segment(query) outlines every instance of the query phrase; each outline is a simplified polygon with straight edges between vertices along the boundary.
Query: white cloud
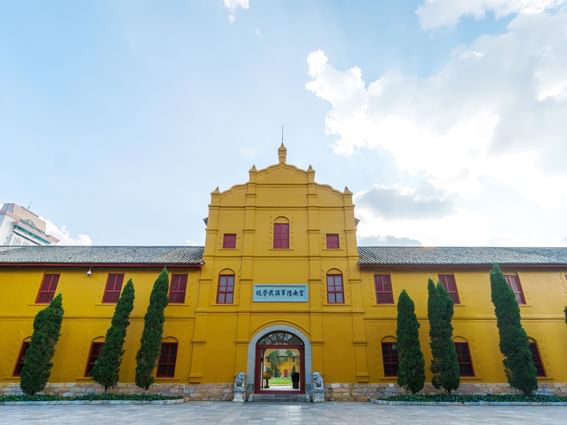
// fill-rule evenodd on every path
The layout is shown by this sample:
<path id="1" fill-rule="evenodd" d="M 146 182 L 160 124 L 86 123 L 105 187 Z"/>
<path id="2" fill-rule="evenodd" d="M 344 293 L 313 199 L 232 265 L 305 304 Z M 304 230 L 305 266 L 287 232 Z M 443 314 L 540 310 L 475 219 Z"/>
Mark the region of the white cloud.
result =
<path id="1" fill-rule="evenodd" d="M 522 13 L 512 20 L 503 34 L 480 37 L 469 45 L 459 47 L 439 71 L 423 79 L 388 71 L 372 82 L 366 82 L 360 69 L 356 66 L 346 70 L 336 70 L 322 50 L 313 51 L 307 58 L 310 80 L 305 87 L 331 106 L 325 120 L 327 134 L 336 137 L 334 148 L 337 154 L 348 155 L 355 150 L 380 150 L 389 152 L 403 174 L 424 179 L 441 192 L 453 197 L 468 208 L 458 206 L 452 216 L 439 221 L 439 226 L 416 221 L 417 227 L 400 220 L 398 224 L 388 221 L 387 234 L 405 236 L 428 243 L 450 244 L 460 238 L 474 244 L 499 239 L 514 244 L 524 237 L 555 244 L 552 234 L 562 223 L 530 223 L 537 231 L 520 233 L 492 226 L 479 211 L 471 212 L 470 204 L 483 197 L 490 197 L 491 187 L 486 184 L 487 179 L 504 186 L 533 206 L 532 216 L 537 218 L 536 210 L 546 214 L 567 209 L 567 170 L 564 164 L 567 151 L 567 8 L 561 7 L 544 13 Z M 366 224 L 361 223 L 364 235 L 383 234 L 386 220 L 376 218 L 367 207 Z M 483 2 L 487 11 L 498 2 Z M 430 231 L 419 230 L 421 225 L 427 227 Z M 491 214 L 488 205 L 485 212 Z"/>
<path id="2" fill-rule="evenodd" d="M 417 13 L 423 28 L 428 29 L 439 27 L 453 27 L 458 24 L 461 17 L 468 16 L 478 19 L 485 17 L 488 12 L 493 13 L 496 18 L 500 18 L 506 16 L 516 14 L 537 14 L 564 4 L 566 0 L 426 0 L 424 5 L 418 8 Z"/>
<path id="3" fill-rule="evenodd" d="M 59 239 L 58 245 L 92 245 L 92 240 L 90 236 L 85 234 L 79 234 L 74 237 L 65 225 L 59 226 L 48 220 L 42 217 L 41 217 L 46 223 L 46 233 L 52 235 Z"/>
<path id="4" fill-rule="evenodd" d="M 229 20 L 232 24 L 233 23 L 235 22 L 236 12 L 238 9 L 248 9 L 250 6 L 250 0 L 224 0 L 224 5 L 229 11 Z"/>

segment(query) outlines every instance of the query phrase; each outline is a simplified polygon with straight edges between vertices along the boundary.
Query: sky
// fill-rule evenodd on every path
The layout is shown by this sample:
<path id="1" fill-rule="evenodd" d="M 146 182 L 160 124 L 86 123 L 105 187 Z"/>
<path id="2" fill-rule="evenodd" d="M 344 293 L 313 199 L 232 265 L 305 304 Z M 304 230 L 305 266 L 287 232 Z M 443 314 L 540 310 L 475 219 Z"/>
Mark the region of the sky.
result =
<path id="1" fill-rule="evenodd" d="M 283 123 L 289 163 L 305 168 L 312 164 L 318 182 L 354 191 L 359 245 L 488 246 L 567 246 L 567 9 L 567 0 L 402 0 L 394 1 L 288 0 L 50 1 L 32 0 L 0 4 L 0 202 L 14 202 L 30 208 L 49 222 L 48 230 L 66 244 L 124 245 L 203 245 L 210 192 L 247 181 L 249 167 L 263 168 L 276 162 Z"/>

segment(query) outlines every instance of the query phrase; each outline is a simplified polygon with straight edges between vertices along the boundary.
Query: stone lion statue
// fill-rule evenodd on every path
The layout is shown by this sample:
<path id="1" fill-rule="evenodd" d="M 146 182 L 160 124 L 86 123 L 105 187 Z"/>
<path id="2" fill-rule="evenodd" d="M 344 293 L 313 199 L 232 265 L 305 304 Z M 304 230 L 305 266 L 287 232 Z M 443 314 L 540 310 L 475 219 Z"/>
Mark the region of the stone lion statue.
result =
<path id="1" fill-rule="evenodd" d="M 314 386 L 314 387 L 318 389 L 322 389 L 323 387 L 323 380 L 322 376 L 319 372 L 315 372 L 312 374 L 312 378 Z"/>
<path id="2" fill-rule="evenodd" d="M 243 387 L 246 378 L 246 374 L 244 372 L 240 372 L 236 375 L 235 382 L 235 386 L 238 387 Z"/>

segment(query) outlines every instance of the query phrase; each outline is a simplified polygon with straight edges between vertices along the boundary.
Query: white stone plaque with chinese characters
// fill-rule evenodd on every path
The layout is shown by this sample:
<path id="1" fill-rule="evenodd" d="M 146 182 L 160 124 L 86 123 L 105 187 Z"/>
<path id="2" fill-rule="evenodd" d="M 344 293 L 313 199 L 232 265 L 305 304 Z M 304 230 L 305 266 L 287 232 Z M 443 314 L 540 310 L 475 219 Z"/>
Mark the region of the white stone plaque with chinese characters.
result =
<path id="1" fill-rule="evenodd" d="M 253 291 L 253 302 L 308 302 L 308 293 L 307 284 L 254 284 Z"/>

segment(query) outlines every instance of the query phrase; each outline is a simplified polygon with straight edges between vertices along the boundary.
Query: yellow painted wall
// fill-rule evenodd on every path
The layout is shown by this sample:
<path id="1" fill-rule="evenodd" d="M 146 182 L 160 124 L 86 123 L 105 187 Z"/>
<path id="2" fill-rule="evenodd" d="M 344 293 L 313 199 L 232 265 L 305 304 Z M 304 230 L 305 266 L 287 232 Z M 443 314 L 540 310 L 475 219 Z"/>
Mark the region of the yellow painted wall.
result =
<path id="1" fill-rule="evenodd" d="M 201 269 L 175 269 L 174 273 L 189 273 L 186 304 L 167 306 L 164 337 L 176 339 L 179 344 L 175 377 L 156 382 L 203 383 L 229 383 L 237 372 L 247 369 L 248 343 L 263 327 L 279 324 L 291 326 L 309 336 L 313 352 L 313 370 L 323 374 L 327 383 L 378 383 L 396 381 L 384 377 L 380 342 L 385 338 L 395 336 L 396 306 L 375 304 L 373 273 L 390 273 L 396 300 L 403 288 L 413 297 L 420 325 L 421 346 L 429 366 L 428 324 L 426 319 L 427 279 L 441 273 L 454 273 L 462 303 L 455 307 L 454 335 L 468 340 L 476 374 L 475 378 L 463 378 L 463 382 L 505 382 L 498 345 L 498 336 L 490 295 L 488 269 L 445 268 L 437 270 L 361 269 L 358 265 L 354 211 L 351 193 L 315 183 L 313 170 L 304 171 L 287 164 L 284 157 L 280 163 L 260 171 L 250 170 L 248 182 L 223 192 L 215 190 L 211 195 L 203 265 Z M 134 280 L 136 295 L 121 373 L 121 382 L 134 382 L 135 358 L 151 287 L 160 269 L 143 268 L 109 269 L 95 268 L 92 276 L 87 276 L 82 268 L 17 268 L 1 267 L 0 272 L 0 334 L 4 343 L 0 355 L 0 382 L 18 382 L 12 374 L 23 339 L 31 335 L 33 318 L 43 306 L 34 303 L 44 273 L 61 273 L 57 293 L 62 293 L 65 315 L 50 382 L 89 381 L 84 375 L 90 344 L 94 339 L 105 335 L 115 306 L 101 303 L 108 272 L 119 272 Z M 567 327 L 563 321 L 563 308 L 567 303 L 566 271 L 526 269 L 505 271 L 518 273 L 528 303 L 521 308 L 523 323 L 529 335 L 537 341 L 547 374 L 542 382 L 567 382 Z M 309 289 L 309 303 L 252 303 L 253 283 L 306 283 Z M 341 271 L 345 288 L 345 305 L 328 305 L 325 291 L 325 276 L 330 270 Z M 235 274 L 235 300 L 233 305 L 216 305 L 217 275 L 230 270 Z M 290 221 L 291 245 L 288 250 L 272 249 L 273 221 L 284 216 Z M 341 249 L 325 249 L 325 233 L 339 233 Z M 237 233 L 236 249 L 222 249 L 223 233 Z"/>

